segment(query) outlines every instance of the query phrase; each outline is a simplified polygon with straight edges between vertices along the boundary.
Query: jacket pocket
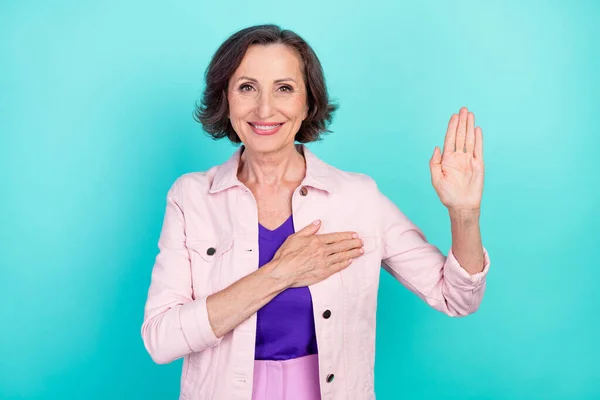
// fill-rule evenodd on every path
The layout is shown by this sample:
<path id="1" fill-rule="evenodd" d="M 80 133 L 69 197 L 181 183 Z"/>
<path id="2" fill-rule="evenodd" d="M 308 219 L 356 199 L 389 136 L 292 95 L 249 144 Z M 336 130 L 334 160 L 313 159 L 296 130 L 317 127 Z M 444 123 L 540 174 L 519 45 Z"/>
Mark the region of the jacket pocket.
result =
<path id="1" fill-rule="evenodd" d="M 365 253 L 354 259 L 350 266 L 343 271 L 343 278 L 345 289 L 349 294 L 356 295 L 364 293 L 365 289 L 370 288 L 378 284 L 381 261 L 379 247 L 380 237 L 374 234 L 358 232 L 359 236 L 364 241 L 363 248 Z"/>
<path id="2" fill-rule="evenodd" d="M 233 239 L 225 237 L 217 238 L 199 239 L 188 240 L 186 244 L 189 250 L 191 265 L 192 286 L 194 298 L 211 294 L 216 292 L 222 289 L 221 285 L 223 269 L 228 267 L 232 263 L 230 255 L 231 255 L 233 246 Z"/>
<path id="3" fill-rule="evenodd" d="M 196 239 L 190 240 L 186 243 L 187 247 L 200 257 L 205 263 L 211 263 L 218 259 L 232 248 L 233 240 L 225 238 L 215 238 L 211 239 Z"/>
<path id="4" fill-rule="evenodd" d="M 379 237 L 375 236 L 364 236 L 360 238 L 362 238 L 364 243 L 363 248 L 365 252 L 364 252 L 362 256 L 368 255 L 369 254 L 375 251 L 379 240 Z"/>

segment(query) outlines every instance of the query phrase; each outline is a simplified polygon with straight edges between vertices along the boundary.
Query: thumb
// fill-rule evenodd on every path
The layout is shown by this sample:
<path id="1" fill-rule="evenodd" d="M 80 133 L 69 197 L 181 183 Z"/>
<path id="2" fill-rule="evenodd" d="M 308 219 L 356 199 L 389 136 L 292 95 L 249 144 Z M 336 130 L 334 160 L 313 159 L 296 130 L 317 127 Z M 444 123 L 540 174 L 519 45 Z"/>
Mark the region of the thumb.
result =
<path id="1" fill-rule="evenodd" d="M 436 146 L 433 154 L 430 160 L 430 167 L 432 179 L 433 182 L 437 182 L 442 176 L 442 167 L 441 160 L 442 162 L 442 157 L 440 149 Z"/>
<path id="2" fill-rule="evenodd" d="M 319 230 L 321 225 L 321 220 L 317 220 L 312 223 L 306 226 L 302 229 L 296 233 L 296 236 L 308 236 L 314 234 Z"/>

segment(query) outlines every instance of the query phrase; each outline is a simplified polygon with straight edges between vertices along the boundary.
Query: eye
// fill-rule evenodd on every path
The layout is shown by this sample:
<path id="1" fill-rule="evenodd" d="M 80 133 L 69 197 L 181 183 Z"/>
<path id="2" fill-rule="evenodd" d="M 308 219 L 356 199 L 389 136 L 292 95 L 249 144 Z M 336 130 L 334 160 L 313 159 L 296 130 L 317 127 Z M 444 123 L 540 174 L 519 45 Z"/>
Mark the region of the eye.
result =
<path id="1" fill-rule="evenodd" d="M 293 88 L 292 87 L 288 85 L 283 85 L 285 86 L 281 86 L 278 90 L 279 90 L 283 92 L 292 92 L 293 90 Z"/>
<path id="2" fill-rule="evenodd" d="M 251 85 L 247 84 L 243 84 L 238 88 L 243 92 L 250 91 L 254 89 Z"/>

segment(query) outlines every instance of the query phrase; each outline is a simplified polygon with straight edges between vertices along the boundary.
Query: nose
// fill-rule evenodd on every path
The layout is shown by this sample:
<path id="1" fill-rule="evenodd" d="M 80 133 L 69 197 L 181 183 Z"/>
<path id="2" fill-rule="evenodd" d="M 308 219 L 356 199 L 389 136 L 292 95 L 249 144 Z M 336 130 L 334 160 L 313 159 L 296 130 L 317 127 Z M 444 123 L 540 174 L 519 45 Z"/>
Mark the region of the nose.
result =
<path id="1" fill-rule="evenodd" d="M 262 120 L 266 120 L 273 115 L 273 99 L 271 94 L 267 91 L 262 91 L 259 95 L 257 106 L 257 113 L 258 117 Z"/>

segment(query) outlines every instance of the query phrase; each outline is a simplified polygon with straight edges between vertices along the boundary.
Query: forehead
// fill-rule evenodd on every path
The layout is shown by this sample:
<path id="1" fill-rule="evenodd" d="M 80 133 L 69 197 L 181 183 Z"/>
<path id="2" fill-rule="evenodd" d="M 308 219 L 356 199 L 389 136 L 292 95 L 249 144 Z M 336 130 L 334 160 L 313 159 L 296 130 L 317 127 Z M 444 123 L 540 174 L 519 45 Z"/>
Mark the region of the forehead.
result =
<path id="1" fill-rule="evenodd" d="M 302 63 L 300 57 L 294 49 L 281 44 L 274 44 L 270 45 L 254 45 L 249 47 L 240 65 L 236 71 L 233 77 L 245 75 L 259 80 L 263 79 L 272 80 L 290 77 L 296 79 L 302 77 Z"/>

